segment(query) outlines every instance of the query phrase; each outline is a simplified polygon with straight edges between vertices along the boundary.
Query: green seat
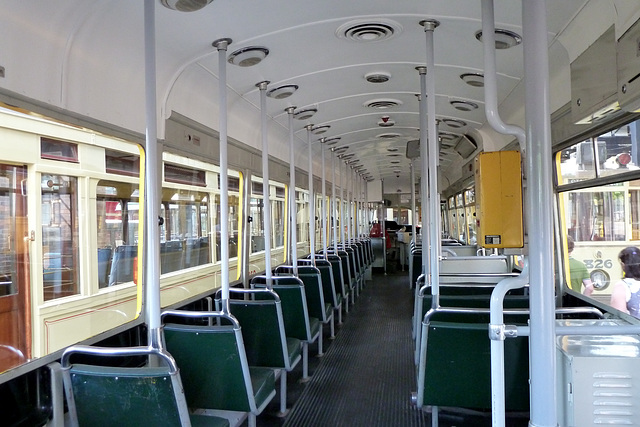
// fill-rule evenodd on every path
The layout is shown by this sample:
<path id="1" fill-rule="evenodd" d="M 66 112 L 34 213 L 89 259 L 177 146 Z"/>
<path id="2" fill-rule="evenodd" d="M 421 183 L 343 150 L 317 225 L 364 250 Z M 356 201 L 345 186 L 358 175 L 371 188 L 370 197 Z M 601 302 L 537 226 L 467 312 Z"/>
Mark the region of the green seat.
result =
<path id="1" fill-rule="evenodd" d="M 201 426 L 224 427 L 229 426 L 228 420 L 220 417 L 189 414 L 180 376 L 175 361 L 168 353 L 155 351 L 145 347 L 135 348 L 105 348 L 82 346 L 74 346 L 66 350 L 63 356 L 63 372 L 71 425 L 90 426 L 139 426 L 143 425 L 164 426 Z M 101 366 L 82 364 L 70 364 L 70 358 L 75 354 L 89 354 L 102 360 L 112 356 L 155 355 L 166 363 L 160 367 L 127 367 Z"/>
<path id="2" fill-rule="evenodd" d="M 440 286 L 441 293 L 439 297 L 439 306 L 447 308 L 468 308 L 489 309 L 491 293 L 481 294 L 482 293 L 467 295 L 451 295 L 443 294 L 443 292 L 448 292 L 448 286 Z M 432 295 L 424 293 L 430 291 L 430 287 L 422 287 L 415 302 L 416 306 L 415 311 L 416 315 L 413 324 L 416 337 L 415 354 L 415 363 L 418 364 L 421 339 L 420 331 L 422 322 L 425 315 L 432 307 Z M 514 290 L 515 295 L 509 294 L 505 297 L 503 305 L 504 309 L 527 309 L 529 306 L 529 298 L 525 295 L 517 295 L 523 290 Z"/>
<path id="3" fill-rule="evenodd" d="M 332 269 L 332 273 L 334 281 L 334 287 L 336 295 L 339 296 L 340 300 L 345 302 L 344 306 L 346 314 L 348 313 L 349 303 L 349 292 L 350 288 L 347 281 L 348 280 L 345 267 L 344 269 L 343 260 L 338 255 L 332 254 L 328 254 L 326 259 L 330 262 Z"/>
<path id="4" fill-rule="evenodd" d="M 250 299 L 229 299 L 229 308 L 232 315 L 236 317 L 242 328 L 243 336 L 248 363 L 252 366 L 259 366 L 279 369 L 281 390 L 280 397 L 280 413 L 286 413 L 286 373 L 292 370 L 302 358 L 302 344 L 299 339 L 286 336 L 284 321 L 280 297 L 273 291 L 265 289 L 241 289 L 231 288 L 230 292 L 246 295 Z"/>
<path id="5" fill-rule="evenodd" d="M 322 279 L 320 270 L 314 266 L 307 265 L 298 267 L 298 276 L 303 282 L 305 286 L 305 291 L 307 299 L 307 305 L 310 317 L 317 318 L 322 324 L 331 324 L 331 337 L 334 338 L 334 318 L 331 304 L 325 301 Z M 301 260 L 305 262 L 310 260 Z M 323 354 L 319 351 L 319 355 Z"/>
<path id="6" fill-rule="evenodd" d="M 321 325 L 319 319 L 310 316 L 307 304 L 306 289 L 301 279 L 297 277 L 289 275 L 280 275 L 272 277 L 272 288 L 280 297 L 285 328 L 286 337 L 295 338 L 301 341 L 303 345 L 302 349 L 303 365 L 303 381 L 308 380 L 308 345 L 318 340 L 319 346 L 319 353 L 322 353 L 322 344 Z M 257 276 L 252 279 L 251 284 L 252 288 L 265 288 L 267 279 L 265 276 Z"/>
<path id="7" fill-rule="evenodd" d="M 333 265 L 328 260 L 323 258 L 324 259 L 316 259 L 316 268 L 319 270 L 323 293 L 324 301 L 330 305 L 334 313 L 338 312 L 338 324 L 342 324 L 342 313 L 341 309 L 342 305 L 342 295 L 336 292 L 336 286 L 333 273 Z M 331 336 L 334 337 L 333 328 Z"/>
<path id="8" fill-rule="evenodd" d="M 189 407 L 206 409 L 245 412 L 258 415 L 275 395 L 275 378 L 273 370 L 259 367 L 249 367 L 244 351 L 241 328 L 234 325 L 208 326 L 168 324 L 163 327 L 167 349 L 172 352 L 182 371 L 183 382 L 187 394 Z"/>
<path id="9" fill-rule="evenodd" d="M 488 315 L 484 313 L 478 315 L 471 313 L 447 313 L 445 309 L 430 320 L 423 325 L 423 343 L 421 348 L 418 381 L 418 406 L 422 407 L 427 405 L 469 408 L 479 410 L 491 410 L 491 378 L 490 341 L 488 335 Z M 504 341 L 505 355 L 505 377 L 506 411 L 529 411 L 529 389 L 528 385 L 529 369 L 528 338 L 522 337 L 509 338 Z M 520 324 L 525 324 L 528 314 L 520 315 Z"/>

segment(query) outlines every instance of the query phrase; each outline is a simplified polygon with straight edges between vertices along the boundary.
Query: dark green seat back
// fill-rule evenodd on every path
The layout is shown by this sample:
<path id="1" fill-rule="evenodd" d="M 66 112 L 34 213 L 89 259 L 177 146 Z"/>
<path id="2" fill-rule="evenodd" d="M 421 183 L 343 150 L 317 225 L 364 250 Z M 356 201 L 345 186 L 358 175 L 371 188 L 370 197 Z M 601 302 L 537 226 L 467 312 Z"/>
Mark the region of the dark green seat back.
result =
<path id="1" fill-rule="evenodd" d="M 77 364 L 72 366 L 70 373 L 79 426 L 100 426 L 181 425 L 174 393 L 173 383 L 167 368 L 119 368 Z"/>
<path id="2" fill-rule="evenodd" d="M 231 326 L 199 326 L 168 324 L 164 327 L 165 341 L 168 349 L 174 357 L 180 369 L 189 407 L 247 412 L 252 411 L 247 383 L 251 378 L 247 376 L 249 368 L 241 345 L 242 334 Z M 270 369 L 262 369 L 262 371 L 254 371 L 253 376 L 260 379 L 253 388 L 256 404 L 259 408 L 269 394 L 264 391 L 275 388 L 275 377 L 269 375 Z M 259 390 L 263 390 L 261 395 L 255 395 Z"/>
<path id="3" fill-rule="evenodd" d="M 347 271 L 343 269 L 343 261 L 339 256 L 335 255 L 329 255 L 327 260 L 331 263 L 334 282 L 334 286 L 336 295 L 339 295 L 342 299 L 346 298 L 346 284 L 344 280 L 343 280 L 346 276 L 345 271 Z"/>
<path id="4" fill-rule="evenodd" d="M 326 321 L 330 313 L 327 313 L 327 308 L 329 300 L 325 299 L 320 270 L 314 267 L 299 267 L 298 272 L 298 277 L 304 282 L 305 288 L 305 292 L 307 303 L 308 312 L 310 317 L 314 317 L 324 322 Z"/>
<path id="5" fill-rule="evenodd" d="M 333 265 L 329 261 L 323 260 L 316 261 L 316 266 L 320 272 L 322 282 L 322 286 L 325 302 L 331 304 L 332 307 L 335 308 L 339 306 L 341 302 L 341 297 L 336 292 L 336 286 L 334 282 L 333 269 Z"/>
<path id="6" fill-rule="evenodd" d="M 421 359 L 420 369 L 424 369 L 424 388 L 423 405 L 459 407 L 483 410 L 491 410 L 491 386 L 490 341 L 488 337 L 488 324 L 478 323 L 434 322 L 429 323 L 426 353 Z M 528 376 L 529 370 L 528 337 L 518 337 L 505 340 L 505 375 L 506 411 L 529 411 L 529 397 Z"/>

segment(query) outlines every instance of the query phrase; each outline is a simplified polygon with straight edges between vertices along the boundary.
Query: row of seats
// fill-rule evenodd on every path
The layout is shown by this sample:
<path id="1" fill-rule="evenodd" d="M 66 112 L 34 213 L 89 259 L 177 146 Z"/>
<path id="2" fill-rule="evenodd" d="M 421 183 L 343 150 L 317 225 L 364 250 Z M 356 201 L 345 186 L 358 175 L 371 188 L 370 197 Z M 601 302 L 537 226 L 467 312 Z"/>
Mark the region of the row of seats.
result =
<path id="1" fill-rule="evenodd" d="M 318 340 L 318 353 L 322 354 L 322 324 L 330 325 L 332 338 L 335 333 L 333 315 L 339 313 L 341 323 L 342 309 L 346 310 L 364 284 L 365 270 L 372 261 L 370 254 L 370 244 L 366 242 L 352 242 L 336 252 L 328 250 L 327 257 L 301 259 L 297 268 L 297 276 L 292 276 L 293 266 L 281 266 L 277 268 L 269 285 L 265 276 L 257 276 L 251 281 L 252 289 L 231 288 L 228 310 L 210 311 L 173 310 L 163 312 L 163 338 L 168 354 L 167 358 L 180 368 L 179 377 L 185 393 L 174 392 L 177 402 L 186 399 L 186 408 L 200 408 L 195 413 L 216 414 L 209 421 L 231 421 L 232 426 L 239 424 L 248 416 L 250 426 L 255 426 L 256 418 L 275 396 L 275 381 L 280 379 L 280 413 L 286 414 L 286 375 L 303 360 L 303 380 L 308 378 L 308 345 Z M 75 392 L 79 381 L 86 385 L 90 375 L 78 376 L 78 369 L 89 370 L 86 366 L 79 367 L 68 362 L 75 351 L 73 347 L 65 352 L 64 368 L 69 386 L 68 393 Z M 81 424 L 94 422 L 81 409 L 78 413 Z M 136 368 L 134 376 L 146 368 Z M 187 425 L 183 416 L 181 425 Z M 174 385 L 173 390 L 182 390 Z"/>
<path id="2" fill-rule="evenodd" d="M 487 412 L 492 410 L 491 369 L 491 342 L 489 338 L 489 309 L 491 294 L 498 282 L 512 275 L 506 256 L 456 256 L 440 260 L 439 295 L 433 296 L 430 284 L 424 285 L 424 274 L 416 280 L 415 303 L 413 325 L 415 341 L 415 361 L 418 367 L 417 390 L 414 396 L 414 402 L 420 409 L 431 405 L 437 415 L 437 407 L 457 407 Z M 529 345 L 527 336 L 518 336 L 504 340 L 505 406 L 506 412 L 525 412 L 529 410 Z M 507 292 L 503 303 L 505 324 L 524 326 L 528 324 L 529 316 L 528 286 Z M 556 314 L 588 315 L 598 317 L 603 314 L 590 307 L 582 309 L 557 309 Z M 437 416 L 432 425 L 437 425 Z"/>

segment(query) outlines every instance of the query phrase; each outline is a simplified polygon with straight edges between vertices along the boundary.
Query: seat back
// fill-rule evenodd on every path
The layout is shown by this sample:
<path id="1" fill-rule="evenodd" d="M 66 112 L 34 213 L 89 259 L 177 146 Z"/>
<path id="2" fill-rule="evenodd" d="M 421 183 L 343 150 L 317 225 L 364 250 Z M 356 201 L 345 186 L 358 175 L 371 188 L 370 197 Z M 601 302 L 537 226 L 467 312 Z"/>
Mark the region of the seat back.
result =
<path id="1" fill-rule="evenodd" d="M 174 425 L 190 425 L 188 410 L 177 366 L 175 361 L 167 352 L 151 351 L 147 347 L 119 348 L 106 348 L 83 346 L 72 346 L 65 351 L 62 358 L 63 376 L 72 425 L 103 426 Z M 81 364 L 70 364 L 71 357 L 77 354 L 88 355 L 102 359 L 117 356 L 147 356 L 153 354 L 163 361 L 163 367 L 118 367 Z"/>
<path id="2" fill-rule="evenodd" d="M 337 308 L 341 303 L 338 299 L 338 295 L 336 292 L 337 286 L 335 283 L 333 272 L 333 266 L 330 261 L 323 259 L 316 259 L 316 267 L 319 271 L 321 276 L 322 289 L 325 301 L 329 303 L 333 308 Z"/>
<path id="3" fill-rule="evenodd" d="M 334 283 L 335 293 L 341 297 L 339 298 L 345 299 L 347 294 L 346 290 L 347 284 L 345 279 L 346 275 L 343 268 L 343 262 L 341 258 L 337 255 L 328 254 L 327 259 L 331 264 Z"/>
<path id="4" fill-rule="evenodd" d="M 230 312 L 238 321 L 242 328 L 246 354 L 249 365 L 274 368 L 283 368 L 290 371 L 300 358 L 300 342 L 296 340 L 298 344 L 290 347 L 287 339 L 280 298 L 276 292 L 265 289 L 257 289 L 249 290 L 232 288 L 229 292 L 243 293 L 251 299 L 229 299 Z"/>
<path id="5" fill-rule="evenodd" d="M 328 301 L 325 304 L 325 299 L 321 273 L 317 267 L 311 266 L 298 266 L 298 276 L 303 282 L 305 286 L 305 293 L 307 300 L 307 305 L 309 316 L 317 318 L 323 322 L 328 321 L 325 306 Z"/>
<path id="6" fill-rule="evenodd" d="M 215 326 L 171 324 L 164 325 L 164 335 L 167 349 L 171 351 L 182 370 L 183 381 L 190 407 L 199 408 L 257 413 L 262 402 L 256 401 L 251 379 L 250 370 L 245 351 L 241 329 L 237 323 Z M 275 377 L 270 387 L 275 391 Z"/>
<path id="7" fill-rule="evenodd" d="M 285 331 L 285 336 L 295 338 L 305 341 L 309 341 L 312 339 L 311 334 L 305 288 L 304 284 L 300 278 L 290 275 L 278 275 L 272 277 L 272 289 L 277 293 L 280 298 Z M 266 276 L 256 276 L 252 279 L 250 284 L 252 288 L 265 288 L 267 280 Z M 263 295 L 258 294 L 258 299 Z"/>
<path id="8" fill-rule="evenodd" d="M 488 314 L 469 314 L 449 313 L 443 311 L 423 325 L 423 342 L 420 356 L 418 388 L 418 403 L 420 407 L 428 405 L 459 407 L 483 410 L 491 410 L 491 376 L 490 343 L 488 336 Z M 504 341 L 505 355 L 505 391 L 507 411 L 529 411 L 529 366 L 528 337 L 521 336 L 514 338 L 510 338 Z M 523 315 L 521 324 L 526 323 L 527 315 Z"/>

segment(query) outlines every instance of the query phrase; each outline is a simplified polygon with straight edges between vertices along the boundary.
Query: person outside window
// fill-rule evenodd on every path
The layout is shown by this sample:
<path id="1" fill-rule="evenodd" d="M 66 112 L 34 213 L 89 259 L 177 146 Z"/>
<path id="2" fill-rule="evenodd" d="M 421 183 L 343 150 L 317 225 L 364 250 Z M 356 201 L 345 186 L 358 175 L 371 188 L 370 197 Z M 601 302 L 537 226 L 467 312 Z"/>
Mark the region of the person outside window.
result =
<path id="1" fill-rule="evenodd" d="M 579 293 L 582 292 L 587 296 L 592 294 L 594 288 L 587 269 L 584 263 L 572 257 L 572 253 L 574 249 L 575 245 L 573 238 L 569 235 L 567 238 L 567 246 L 569 258 L 570 284 L 571 289 Z M 584 286 L 584 291 L 582 291 L 582 286 Z"/>
<path id="2" fill-rule="evenodd" d="M 622 250 L 619 255 L 619 259 L 621 263 L 623 272 L 623 278 L 614 285 L 610 301 L 611 306 L 623 312 L 630 314 L 636 318 L 640 318 L 640 250 L 636 247 L 629 247 Z"/>

